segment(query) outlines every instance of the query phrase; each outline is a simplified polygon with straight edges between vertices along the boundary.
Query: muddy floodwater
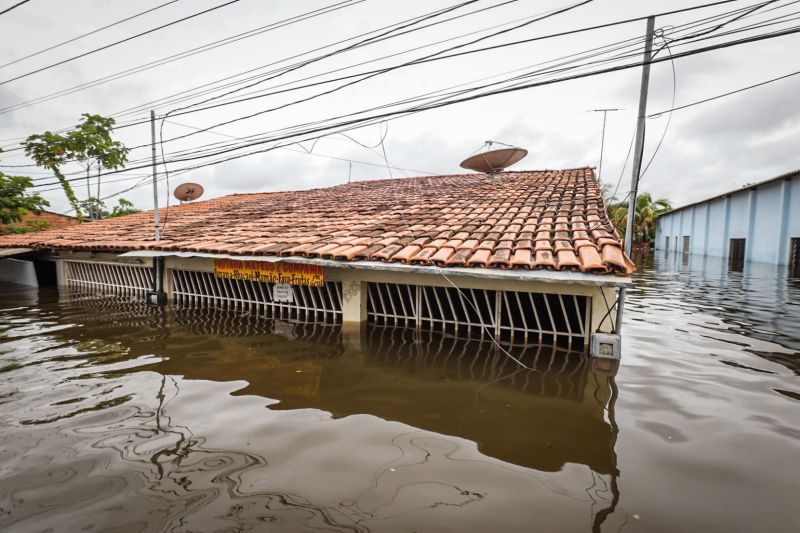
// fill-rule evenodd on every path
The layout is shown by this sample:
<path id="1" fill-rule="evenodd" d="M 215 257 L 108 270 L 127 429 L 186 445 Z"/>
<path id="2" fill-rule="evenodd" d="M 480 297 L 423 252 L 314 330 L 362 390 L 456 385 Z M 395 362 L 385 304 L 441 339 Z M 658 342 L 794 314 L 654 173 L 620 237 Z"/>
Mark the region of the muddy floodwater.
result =
<path id="1" fill-rule="evenodd" d="M 583 355 L 545 347 L 525 351 L 523 369 L 489 343 L 374 328 L 364 337 L 345 335 L 336 327 L 273 321 L 241 311 L 202 309 L 159 310 L 131 301 L 5 287 L 0 294 L 0 532 L 268 531 L 283 532 L 460 532 L 573 531 L 800 532 L 800 283 L 773 266 L 750 264 L 743 273 L 729 271 L 720 260 L 696 256 L 658 255 L 642 260 L 626 307 L 622 364 L 615 378 L 595 370 Z"/>

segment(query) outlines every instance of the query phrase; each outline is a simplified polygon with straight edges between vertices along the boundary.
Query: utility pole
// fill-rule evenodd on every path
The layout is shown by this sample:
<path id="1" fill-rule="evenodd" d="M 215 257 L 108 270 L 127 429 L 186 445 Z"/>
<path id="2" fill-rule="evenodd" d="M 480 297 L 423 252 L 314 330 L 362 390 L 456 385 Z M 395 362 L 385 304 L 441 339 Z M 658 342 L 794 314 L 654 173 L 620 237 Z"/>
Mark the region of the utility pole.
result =
<path id="1" fill-rule="evenodd" d="M 602 174 L 602 168 L 604 149 L 604 141 L 606 126 L 607 113 L 623 110 L 619 108 L 603 108 L 601 109 L 594 109 L 593 112 L 603 112 L 603 123 L 601 137 L 601 146 L 599 163 L 598 174 L 598 182 L 601 178 Z"/>
<path id="2" fill-rule="evenodd" d="M 97 171 L 97 192 L 96 196 L 97 200 L 97 220 L 101 219 L 101 208 L 99 203 L 100 201 L 100 193 L 101 171 L 101 167 L 98 162 Z"/>
<path id="3" fill-rule="evenodd" d="M 154 240 L 159 242 L 160 238 L 159 216 L 158 207 L 157 166 L 155 114 L 152 109 L 150 113 L 151 131 L 152 168 L 154 207 Z M 167 296 L 163 289 L 163 278 L 164 268 L 163 257 L 153 257 L 153 290 L 147 294 L 148 302 L 155 305 L 162 305 L 166 304 Z"/>
<path id="4" fill-rule="evenodd" d="M 160 233 L 158 203 L 157 176 L 156 128 L 155 123 L 155 114 L 152 109 L 150 113 L 151 133 L 152 170 L 153 195 L 154 199 L 154 241 L 160 241 Z"/>
<path id="5" fill-rule="evenodd" d="M 654 35 L 655 17 L 651 16 L 647 19 L 645 49 L 643 59 L 643 67 L 641 80 L 634 157 L 631 179 L 631 187 L 628 198 L 628 213 L 624 246 L 624 252 L 630 257 L 632 250 L 632 245 L 638 184 L 640 176 L 645 135 L 645 124 L 650 72 L 650 64 L 652 57 L 652 51 Z M 621 329 L 626 290 L 623 286 L 619 292 L 615 333 L 619 334 Z"/>

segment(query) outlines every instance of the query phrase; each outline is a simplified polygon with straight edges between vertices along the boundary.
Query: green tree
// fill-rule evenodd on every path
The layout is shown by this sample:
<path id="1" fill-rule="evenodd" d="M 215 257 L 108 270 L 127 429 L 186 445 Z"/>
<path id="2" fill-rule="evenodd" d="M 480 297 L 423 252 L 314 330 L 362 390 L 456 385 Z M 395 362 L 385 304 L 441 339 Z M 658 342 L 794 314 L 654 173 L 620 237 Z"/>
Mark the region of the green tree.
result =
<path id="1" fill-rule="evenodd" d="M 26 154 L 39 166 L 53 172 L 59 181 L 69 202 L 75 210 L 78 218 L 82 219 L 81 206 L 69 182 L 62 172 L 62 167 L 71 162 L 77 162 L 86 168 L 88 180 L 89 169 L 94 165 L 99 169 L 116 169 L 126 166 L 128 150 L 121 142 L 113 140 L 111 136 L 115 122 L 113 118 L 84 113 L 80 122 L 75 128 L 64 135 L 47 131 L 43 133 L 29 136 L 24 144 Z"/>
<path id="2" fill-rule="evenodd" d="M 672 209 L 669 200 L 662 198 L 654 201 L 649 193 L 643 193 L 637 196 L 634 223 L 633 243 L 649 243 L 655 238 L 655 232 L 656 220 L 658 216 Z M 627 202 L 608 206 L 609 217 L 617 229 L 620 234 L 624 237 L 625 231 L 627 225 L 629 208 L 628 203 Z"/>
<path id="3" fill-rule="evenodd" d="M 140 212 L 140 210 L 135 208 L 133 203 L 123 198 L 119 198 L 118 205 L 113 207 L 112 211 L 109 215 L 110 218 L 128 215 Z"/>
<path id="4" fill-rule="evenodd" d="M 98 219 L 104 218 L 104 214 L 107 215 L 107 211 L 104 211 L 105 203 L 94 196 L 91 196 L 85 200 L 79 202 L 80 207 L 86 212 L 91 214 L 93 218 Z"/>
<path id="5" fill-rule="evenodd" d="M 28 194 L 27 189 L 33 186 L 33 182 L 29 177 L 19 176 L 9 176 L 0 171 L 0 222 L 7 225 L 15 222 L 19 222 L 26 213 L 31 212 L 38 213 L 45 207 L 50 205 L 48 201 L 41 197 L 38 193 Z"/>

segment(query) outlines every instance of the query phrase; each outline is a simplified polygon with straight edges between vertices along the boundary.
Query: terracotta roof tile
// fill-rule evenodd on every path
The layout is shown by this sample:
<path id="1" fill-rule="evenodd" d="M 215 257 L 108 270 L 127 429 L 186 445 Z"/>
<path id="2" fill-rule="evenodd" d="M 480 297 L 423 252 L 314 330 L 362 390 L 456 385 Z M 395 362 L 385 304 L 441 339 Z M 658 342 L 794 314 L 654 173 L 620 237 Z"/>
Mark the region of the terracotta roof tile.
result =
<path id="1" fill-rule="evenodd" d="M 356 182 L 328 188 L 292 192 L 240 194 L 170 207 L 168 222 L 158 243 L 152 240 L 152 211 L 133 215 L 35 233 L 0 237 L 0 247 L 62 248 L 119 251 L 141 249 L 189 251 L 251 255 L 324 257 L 347 261 L 365 260 L 476 267 L 572 269 L 587 272 L 628 274 L 634 271 L 633 263 L 622 253 L 622 242 L 607 217 L 597 181 L 590 167 L 564 170 L 505 172 L 490 178 L 481 174 L 469 174 Z"/>

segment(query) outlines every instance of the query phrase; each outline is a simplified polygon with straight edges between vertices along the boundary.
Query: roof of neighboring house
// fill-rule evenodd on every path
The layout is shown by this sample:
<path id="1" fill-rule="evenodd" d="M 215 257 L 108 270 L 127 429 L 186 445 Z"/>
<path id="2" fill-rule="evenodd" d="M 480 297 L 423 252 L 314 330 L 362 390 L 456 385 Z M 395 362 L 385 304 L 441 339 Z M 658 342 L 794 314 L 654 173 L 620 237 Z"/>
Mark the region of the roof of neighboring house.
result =
<path id="1" fill-rule="evenodd" d="M 48 228 L 58 228 L 71 225 L 78 224 L 77 218 L 67 215 L 44 210 L 38 213 L 32 212 L 27 212 L 20 221 L 9 224 L 4 224 L 0 223 L 0 228 L 9 227 L 24 227 L 29 226 L 28 222 L 46 222 Z"/>
<path id="2" fill-rule="evenodd" d="M 301 191 L 233 195 L 161 209 L 162 241 L 153 241 L 152 211 L 83 224 L 69 229 L 0 238 L 0 245 L 66 249 L 187 251 L 248 256 L 305 256 L 347 261 L 367 260 L 443 266 L 473 266 L 503 268 L 576 270 L 585 272 L 629 274 L 635 270 L 631 261 L 623 254 L 621 241 L 606 216 L 600 189 L 591 167 L 563 170 L 504 172 L 496 175 L 468 174 L 354 182 L 332 187 Z"/>
<path id="3" fill-rule="evenodd" d="M 659 216 L 663 216 L 695 206 L 706 203 L 735 194 L 745 192 L 777 182 L 794 178 L 800 176 L 800 169 L 789 171 L 769 179 L 733 190 L 728 191 L 711 197 L 678 207 L 666 212 L 660 214 Z"/>

